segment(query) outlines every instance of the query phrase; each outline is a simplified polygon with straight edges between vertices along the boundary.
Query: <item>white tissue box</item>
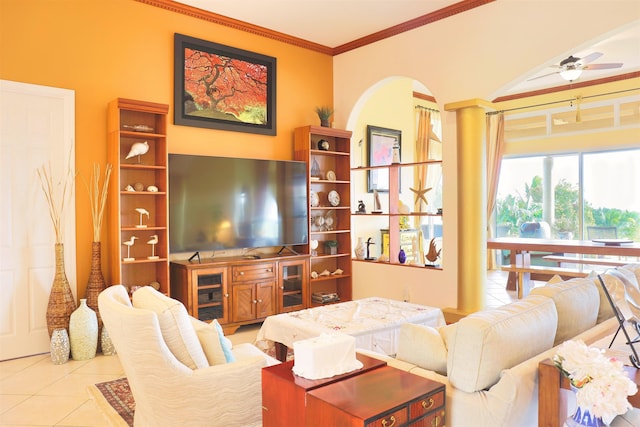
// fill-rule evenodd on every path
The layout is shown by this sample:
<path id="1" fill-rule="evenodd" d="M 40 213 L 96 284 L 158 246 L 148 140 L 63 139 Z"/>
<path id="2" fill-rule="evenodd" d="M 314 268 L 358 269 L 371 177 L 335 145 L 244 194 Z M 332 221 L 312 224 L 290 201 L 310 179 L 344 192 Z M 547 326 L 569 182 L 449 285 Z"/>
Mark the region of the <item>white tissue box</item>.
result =
<path id="1" fill-rule="evenodd" d="M 363 363 L 356 359 L 355 344 L 355 337 L 343 334 L 323 334 L 318 337 L 294 342 L 293 344 L 294 356 L 294 362 L 293 373 L 299 376 L 309 379 L 317 379 L 328 378 L 337 375 L 343 374 L 363 367 Z"/>

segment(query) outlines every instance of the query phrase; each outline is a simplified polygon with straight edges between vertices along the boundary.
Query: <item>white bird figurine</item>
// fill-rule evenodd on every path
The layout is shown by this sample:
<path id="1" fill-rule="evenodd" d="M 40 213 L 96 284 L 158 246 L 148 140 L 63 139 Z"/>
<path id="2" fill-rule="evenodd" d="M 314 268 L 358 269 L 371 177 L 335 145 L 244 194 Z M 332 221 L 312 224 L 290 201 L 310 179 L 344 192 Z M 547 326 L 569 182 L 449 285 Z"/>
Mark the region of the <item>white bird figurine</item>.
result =
<path id="1" fill-rule="evenodd" d="M 135 226 L 138 228 L 146 228 L 146 225 L 144 224 L 142 219 L 143 215 L 146 215 L 148 219 L 150 215 L 149 213 L 146 209 L 142 208 L 138 208 L 134 209 L 140 214 L 140 224 Z"/>
<path id="2" fill-rule="evenodd" d="M 126 261 L 130 261 L 134 260 L 134 259 L 130 257 L 130 252 L 131 246 L 133 246 L 135 242 L 136 239 L 139 239 L 135 236 L 131 236 L 131 237 L 128 241 L 124 241 L 123 244 L 127 246 L 127 257 L 123 260 Z"/>
<path id="3" fill-rule="evenodd" d="M 158 236 L 157 234 L 151 236 L 150 240 L 147 241 L 147 245 L 148 244 L 152 245 L 152 255 L 147 259 L 155 259 L 159 258 L 155 255 L 155 246 L 158 242 L 159 241 Z"/>
<path id="4" fill-rule="evenodd" d="M 137 142 L 133 144 L 132 145 L 129 152 L 125 158 L 125 159 L 129 159 L 138 156 L 138 162 L 140 162 L 140 156 L 146 154 L 149 150 L 149 146 L 147 141 L 143 141 L 145 142 Z"/>

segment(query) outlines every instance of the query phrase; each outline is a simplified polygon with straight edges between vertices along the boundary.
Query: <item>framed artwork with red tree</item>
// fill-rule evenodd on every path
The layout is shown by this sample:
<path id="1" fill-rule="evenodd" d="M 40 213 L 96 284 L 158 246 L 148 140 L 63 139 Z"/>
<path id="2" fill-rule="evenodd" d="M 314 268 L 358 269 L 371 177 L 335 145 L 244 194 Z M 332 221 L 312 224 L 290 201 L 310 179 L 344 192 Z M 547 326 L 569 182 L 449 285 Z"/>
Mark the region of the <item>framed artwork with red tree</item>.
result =
<path id="1" fill-rule="evenodd" d="M 276 135 L 276 58 L 195 38 L 176 33 L 174 39 L 175 59 L 174 82 L 174 124 L 268 135 Z"/>

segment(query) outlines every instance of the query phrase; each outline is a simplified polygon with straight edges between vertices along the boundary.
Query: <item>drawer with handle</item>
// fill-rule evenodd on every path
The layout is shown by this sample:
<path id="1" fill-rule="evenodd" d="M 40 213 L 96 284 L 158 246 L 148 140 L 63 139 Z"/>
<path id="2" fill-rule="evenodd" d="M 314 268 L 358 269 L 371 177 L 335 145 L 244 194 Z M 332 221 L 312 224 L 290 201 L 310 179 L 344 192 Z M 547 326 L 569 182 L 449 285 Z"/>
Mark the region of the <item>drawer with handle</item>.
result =
<path id="1" fill-rule="evenodd" d="M 275 263 L 260 263 L 258 264 L 252 264 L 232 266 L 232 281 L 237 282 L 252 281 L 268 279 L 275 279 L 276 274 Z"/>

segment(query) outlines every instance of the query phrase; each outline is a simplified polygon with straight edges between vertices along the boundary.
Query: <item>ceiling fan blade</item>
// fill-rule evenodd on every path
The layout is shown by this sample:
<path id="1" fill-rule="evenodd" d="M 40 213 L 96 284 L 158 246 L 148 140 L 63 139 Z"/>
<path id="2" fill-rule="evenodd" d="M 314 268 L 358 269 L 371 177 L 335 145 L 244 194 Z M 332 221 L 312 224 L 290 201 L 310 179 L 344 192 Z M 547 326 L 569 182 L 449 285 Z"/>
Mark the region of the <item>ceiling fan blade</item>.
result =
<path id="1" fill-rule="evenodd" d="M 582 67 L 583 70 L 593 70 L 606 69 L 621 68 L 623 64 L 621 63 L 600 63 L 598 64 L 593 64 Z"/>
<path id="2" fill-rule="evenodd" d="M 594 52 L 584 57 L 579 59 L 579 62 L 583 65 L 585 65 L 597 59 L 603 55 L 602 53 L 598 52 Z"/>
<path id="3" fill-rule="evenodd" d="M 561 73 L 559 72 L 561 71 L 557 71 L 555 72 L 554 72 L 546 74 L 539 76 L 534 77 L 527 80 L 527 81 L 531 81 L 542 78 L 552 75 Z"/>

